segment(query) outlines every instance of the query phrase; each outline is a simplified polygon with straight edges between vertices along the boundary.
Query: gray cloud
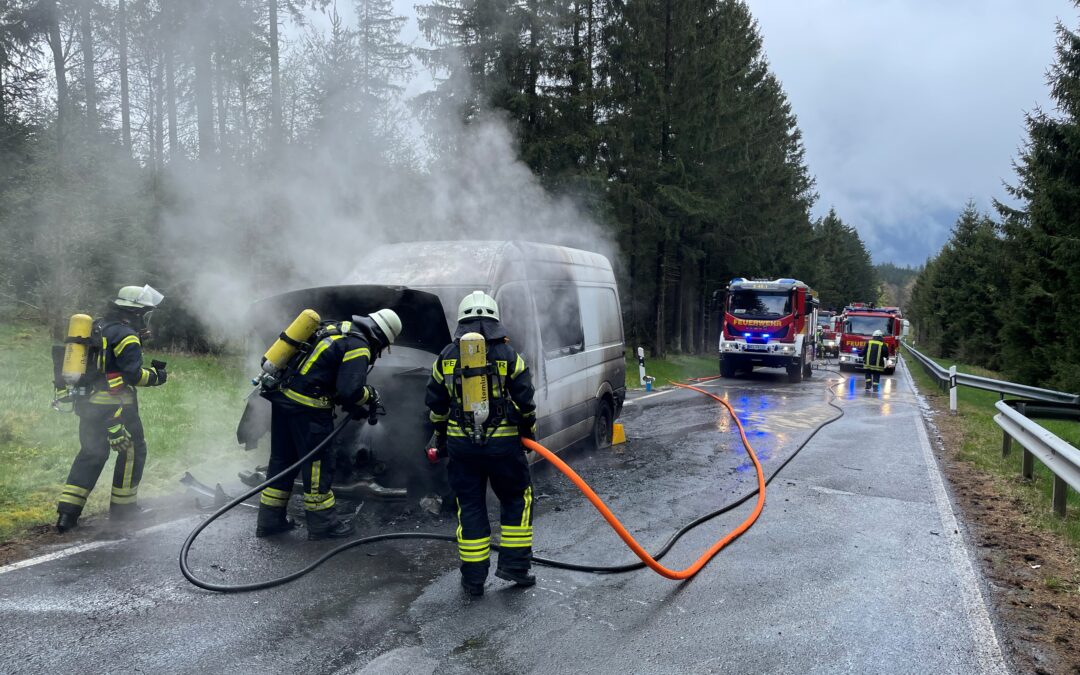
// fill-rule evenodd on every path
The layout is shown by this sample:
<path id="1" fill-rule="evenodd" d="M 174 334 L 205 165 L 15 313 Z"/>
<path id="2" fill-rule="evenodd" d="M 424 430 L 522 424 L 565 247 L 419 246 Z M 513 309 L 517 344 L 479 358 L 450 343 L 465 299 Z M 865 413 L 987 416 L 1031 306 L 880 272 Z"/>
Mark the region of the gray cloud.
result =
<path id="1" fill-rule="evenodd" d="M 815 175 L 820 196 L 816 216 L 835 206 L 841 218 L 858 228 L 877 262 L 921 263 L 941 246 L 964 203 L 973 198 L 980 207 L 989 210 L 991 198 L 1005 199 L 1002 183 L 1013 181 L 1011 163 L 1024 139 L 1024 112 L 1049 103 L 1044 74 L 1053 59 L 1054 23 L 1059 16 L 1067 26 L 1077 25 L 1077 11 L 1067 0 L 953 0 L 947 3 L 910 0 L 817 0 L 813 2 L 748 1 L 762 29 L 768 58 L 790 97 L 804 134 L 809 168 Z"/>

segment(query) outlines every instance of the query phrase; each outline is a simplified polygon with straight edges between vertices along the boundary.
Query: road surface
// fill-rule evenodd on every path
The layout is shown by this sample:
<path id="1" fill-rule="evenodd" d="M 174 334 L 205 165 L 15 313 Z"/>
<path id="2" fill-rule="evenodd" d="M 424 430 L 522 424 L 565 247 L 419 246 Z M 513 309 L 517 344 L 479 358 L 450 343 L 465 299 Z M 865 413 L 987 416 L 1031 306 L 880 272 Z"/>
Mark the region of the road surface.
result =
<path id="1" fill-rule="evenodd" d="M 346 552 L 310 576 L 279 589 L 225 596 L 193 588 L 179 574 L 175 554 L 200 515 L 183 509 L 170 521 L 130 535 L 101 528 L 87 530 L 86 540 L 19 567 L 0 568 L 1 669 L 5 672 L 268 672 L 423 673 L 1006 672 L 983 593 L 932 455 L 910 380 L 902 367 L 878 395 L 865 395 L 858 375 L 821 372 L 801 384 L 788 384 L 782 371 L 760 371 L 747 380 L 721 380 L 705 385 L 734 404 L 769 475 L 820 425 L 838 412 L 827 404 L 831 387 L 846 416 L 821 431 L 771 484 L 759 523 L 687 583 L 672 582 L 646 570 L 622 575 L 599 575 L 538 568 L 539 585 L 523 591 L 492 577 L 483 598 L 465 598 L 459 586 L 454 546 L 437 542 L 392 542 Z M 701 394 L 680 390 L 636 397 L 624 412 L 628 444 L 600 452 L 577 451 L 564 455 L 640 540 L 653 550 L 679 526 L 750 491 L 755 474 L 723 409 Z M 570 483 L 548 466 L 534 470 L 537 555 L 581 563 L 614 564 L 632 561 L 632 555 Z M 270 541 L 254 539 L 254 510 L 244 509 L 215 524 L 197 543 L 191 562 L 208 580 L 248 581 L 293 569 L 334 544 L 303 540 L 303 531 Z M 360 534 L 402 530 L 453 532 L 451 521 L 401 506 L 365 504 L 358 514 Z M 664 562 L 681 568 L 748 515 L 753 500 L 684 537 Z"/>

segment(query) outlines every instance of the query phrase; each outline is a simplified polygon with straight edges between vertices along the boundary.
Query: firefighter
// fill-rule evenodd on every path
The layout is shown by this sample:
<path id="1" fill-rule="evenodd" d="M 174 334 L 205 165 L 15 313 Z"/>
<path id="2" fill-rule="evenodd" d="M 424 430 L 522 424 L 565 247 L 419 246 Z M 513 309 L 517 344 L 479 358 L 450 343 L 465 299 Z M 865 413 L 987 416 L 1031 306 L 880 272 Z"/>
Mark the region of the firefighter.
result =
<path id="1" fill-rule="evenodd" d="M 883 331 L 875 330 L 867 344 L 864 361 L 865 379 L 865 391 L 871 391 L 871 384 L 876 391 L 880 388 L 881 373 L 885 368 L 887 359 L 890 356 L 888 346 L 883 340 Z"/>
<path id="2" fill-rule="evenodd" d="M 89 341 L 90 353 L 86 395 L 75 399 L 75 411 L 79 418 L 80 450 L 73 463 L 58 503 L 57 531 L 65 532 L 76 527 L 81 513 L 112 450 L 118 453 L 113 476 L 109 516 L 111 520 L 126 520 L 148 512 L 137 505 L 137 493 L 147 453 L 143 427 L 139 413 L 136 387 L 162 386 L 168 378 L 164 363 L 154 362 L 151 368 L 142 367 L 142 341 L 150 337 L 149 327 L 150 315 L 164 297 L 150 286 L 126 286 L 121 288 L 102 319 L 95 320 Z"/>
<path id="3" fill-rule="evenodd" d="M 393 310 L 383 309 L 366 316 L 354 316 L 351 321 L 331 322 L 321 327 L 311 351 L 289 367 L 279 386 L 262 394 L 272 402 L 271 449 L 267 475 L 276 475 L 324 440 L 332 431 L 335 405 L 341 405 L 348 415 L 368 417 L 380 404 L 379 394 L 366 380 L 369 369 L 384 349 L 390 346 L 401 333 L 402 323 Z M 346 537 L 354 532 L 353 524 L 338 517 L 332 488 L 334 461 L 332 449 L 327 447 L 299 468 L 304 486 L 304 504 L 309 540 Z M 295 470 L 261 491 L 256 537 L 266 537 L 290 530 L 296 525 L 285 514 L 296 475 Z"/>
<path id="4" fill-rule="evenodd" d="M 500 549 L 496 576 L 522 587 L 533 586 L 537 580 L 530 572 L 531 561 L 533 496 L 528 462 L 520 438 L 535 438 L 536 420 L 533 385 L 527 364 L 509 343 L 507 332 L 499 320 L 499 309 L 494 299 L 482 291 L 474 291 L 460 302 L 454 342 L 445 347 L 433 365 L 425 400 L 436 431 L 436 447 L 449 457 L 448 480 L 457 500 L 458 525 L 457 532 L 462 587 L 470 596 L 482 596 L 489 568 L 491 529 L 485 502 L 488 482 L 500 501 Z M 486 418 L 480 425 L 474 413 L 465 411 L 463 386 L 470 386 L 466 378 L 485 378 L 483 390 L 487 395 Z M 463 343 L 471 350 L 477 342 L 484 344 L 485 364 L 462 367 Z"/>

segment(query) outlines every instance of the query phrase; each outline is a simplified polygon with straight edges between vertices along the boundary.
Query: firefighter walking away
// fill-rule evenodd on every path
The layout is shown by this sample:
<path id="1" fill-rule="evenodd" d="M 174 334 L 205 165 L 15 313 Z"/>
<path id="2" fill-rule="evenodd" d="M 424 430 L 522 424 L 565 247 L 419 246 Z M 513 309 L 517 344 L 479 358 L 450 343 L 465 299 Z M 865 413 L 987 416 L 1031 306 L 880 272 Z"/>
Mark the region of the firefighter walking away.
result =
<path id="1" fill-rule="evenodd" d="M 393 310 L 383 309 L 368 316 L 353 316 L 351 321 L 319 323 L 318 315 L 307 309 L 270 349 L 264 359 L 264 370 L 274 370 L 273 360 L 278 346 L 292 356 L 279 376 L 264 378 L 262 395 L 272 402 L 271 449 L 267 475 L 277 475 L 323 441 L 332 432 L 335 406 L 341 406 L 346 414 L 369 419 L 380 406 L 379 394 L 367 381 L 368 370 L 384 349 L 390 346 L 401 333 L 402 323 Z M 334 476 L 334 453 L 328 446 L 299 468 L 304 486 L 304 505 L 309 540 L 346 537 L 354 532 L 353 522 L 341 520 L 335 509 L 335 497 L 331 487 Z M 261 494 L 256 537 L 266 537 L 290 530 L 296 525 L 286 515 L 296 474 L 295 470 L 264 489 Z M 305 321 L 312 322 L 305 335 L 292 335 Z"/>
<path id="2" fill-rule="evenodd" d="M 142 342 L 149 337 L 150 314 L 165 298 L 149 285 L 122 287 L 103 318 L 91 321 L 86 315 L 73 315 L 61 374 L 57 378 L 57 388 L 66 387 L 78 418 L 80 448 L 59 499 L 57 529 L 62 533 L 76 527 L 84 506 L 112 451 L 117 452 L 112 484 L 110 520 L 126 520 L 145 513 L 136 502 L 147 451 L 136 388 L 163 385 L 167 379 L 166 363 L 154 361 L 151 368 L 144 368 L 142 360 Z"/>
<path id="3" fill-rule="evenodd" d="M 530 572 L 533 530 L 532 523 L 533 496 L 530 473 L 521 438 L 536 438 L 536 413 L 530 372 L 522 357 L 510 346 L 508 335 L 499 320 L 499 311 L 495 300 L 480 290 L 463 298 L 458 311 L 458 325 L 453 342 L 443 349 L 433 366 L 426 393 L 426 403 L 436 430 L 436 447 L 449 456 L 448 471 L 449 485 L 456 494 L 458 521 L 457 534 L 462 586 L 468 595 L 482 596 L 490 564 L 491 527 L 488 518 L 486 499 L 488 482 L 500 503 L 500 548 L 496 576 L 520 586 L 532 586 L 536 580 Z"/>
<path id="4" fill-rule="evenodd" d="M 880 387 L 880 377 L 886 366 L 887 360 L 890 356 L 888 346 L 883 339 L 883 331 L 875 330 L 867 344 L 864 361 L 865 379 L 865 390 L 870 391 L 872 385 L 876 392 Z"/>

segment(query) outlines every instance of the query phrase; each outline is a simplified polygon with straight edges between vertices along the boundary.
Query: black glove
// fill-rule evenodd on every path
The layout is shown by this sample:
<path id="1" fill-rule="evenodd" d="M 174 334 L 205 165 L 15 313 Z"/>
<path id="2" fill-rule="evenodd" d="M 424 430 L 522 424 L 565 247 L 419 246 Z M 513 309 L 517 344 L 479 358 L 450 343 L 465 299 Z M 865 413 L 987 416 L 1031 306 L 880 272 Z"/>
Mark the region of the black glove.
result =
<path id="1" fill-rule="evenodd" d="M 368 398 L 364 404 L 368 409 L 373 410 L 377 409 L 381 403 L 381 400 L 377 389 L 370 385 L 365 385 L 365 390 Z"/>
<path id="2" fill-rule="evenodd" d="M 151 366 L 156 376 L 156 386 L 163 385 L 167 380 L 168 375 L 165 362 L 157 360 L 152 360 Z"/>
<path id="3" fill-rule="evenodd" d="M 439 452 L 439 456 L 443 457 L 447 456 L 448 449 L 447 448 L 447 435 L 444 433 L 435 433 L 435 446 Z"/>
<path id="4" fill-rule="evenodd" d="M 108 443 L 111 450 L 120 453 L 131 451 L 133 448 L 133 444 L 131 435 L 123 424 L 117 424 L 108 428 Z"/>

